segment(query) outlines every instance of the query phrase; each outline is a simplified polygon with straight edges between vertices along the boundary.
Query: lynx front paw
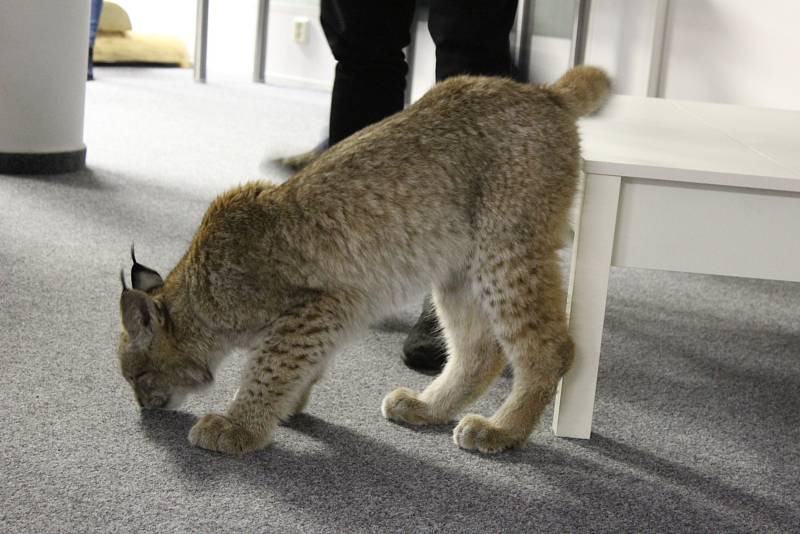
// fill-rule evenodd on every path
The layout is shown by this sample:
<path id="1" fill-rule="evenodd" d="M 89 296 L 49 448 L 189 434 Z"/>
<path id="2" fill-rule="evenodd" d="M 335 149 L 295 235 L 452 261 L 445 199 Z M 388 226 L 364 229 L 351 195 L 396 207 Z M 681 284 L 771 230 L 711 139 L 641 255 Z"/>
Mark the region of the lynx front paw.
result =
<path id="1" fill-rule="evenodd" d="M 483 453 L 495 453 L 522 445 L 526 440 L 526 436 L 521 437 L 512 433 L 493 424 L 487 419 L 479 415 L 470 414 L 463 417 L 454 430 L 453 435 L 454 442 L 461 448 L 471 450 L 477 450 Z"/>
<path id="2" fill-rule="evenodd" d="M 206 414 L 191 428 L 188 439 L 190 443 L 194 446 L 231 455 L 241 455 L 255 450 L 259 447 L 259 443 L 254 434 L 226 417 L 218 414 Z"/>
<path id="3" fill-rule="evenodd" d="M 421 425 L 432 424 L 438 422 L 430 414 L 429 406 L 424 402 L 418 399 L 416 393 L 407 388 L 398 388 L 387 395 L 383 400 L 381 410 L 384 417 L 390 420 L 415 425 Z"/>

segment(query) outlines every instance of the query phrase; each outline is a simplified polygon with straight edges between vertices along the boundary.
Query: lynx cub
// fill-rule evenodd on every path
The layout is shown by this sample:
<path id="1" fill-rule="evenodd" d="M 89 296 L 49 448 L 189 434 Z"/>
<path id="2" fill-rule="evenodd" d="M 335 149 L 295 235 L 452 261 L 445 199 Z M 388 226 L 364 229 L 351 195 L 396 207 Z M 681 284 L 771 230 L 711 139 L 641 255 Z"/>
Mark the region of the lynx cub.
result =
<path id="1" fill-rule="evenodd" d="M 142 408 L 163 408 L 179 394 L 212 381 L 211 367 L 232 347 L 244 348 L 249 356 L 239 392 L 225 413 L 204 415 L 191 429 L 188 440 L 195 446 L 236 455 L 267 446 L 278 422 L 302 410 L 331 355 L 368 324 L 433 289 L 434 301 L 448 343 L 449 357 L 444 371 L 421 393 L 400 387 L 383 398 L 382 413 L 386 418 L 413 425 L 447 423 L 488 387 L 508 361 L 513 366 L 514 382 L 509 397 L 491 418 L 466 414 L 454 428 L 453 439 L 459 447 L 490 453 L 524 444 L 574 355 L 565 320 L 565 298 L 556 257 L 579 172 L 579 143 L 575 119 L 602 106 L 611 84 L 602 70 L 578 66 L 549 87 L 526 86 L 506 79 L 458 77 L 439 84 L 413 106 L 339 143 L 283 185 L 251 183 L 222 194 L 211 204 L 187 252 L 166 278 L 134 261 L 131 290 L 124 285 L 121 297 L 122 332 L 118 348 L 121 369 Z"/>

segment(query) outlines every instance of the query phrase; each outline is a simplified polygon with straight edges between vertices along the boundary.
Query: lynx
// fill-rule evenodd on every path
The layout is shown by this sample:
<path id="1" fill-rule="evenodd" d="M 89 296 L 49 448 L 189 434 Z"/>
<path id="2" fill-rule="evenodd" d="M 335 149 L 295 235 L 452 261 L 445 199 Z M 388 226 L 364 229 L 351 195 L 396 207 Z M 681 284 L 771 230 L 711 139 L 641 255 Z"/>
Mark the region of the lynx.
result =
<path id="1" fill-rule="evenodd" d="M 412 425 L 447 424 L 484 391 L 509 362 L 514 372 L 511 393 L 493 416 L 464 415 L 454 428 L 453 439 L 460 448 L 492 453 L 524 444 L 574 357 L 566 322 L 565 297 L 556 253 L 566 235 L 567 217 L 579 175 L 579 139 L 575 120 L 602 107 L 611 84 L 604 72 L 592 67 L 577 67 L 549 86 L 531 86 L 500 78 L 458 77 L 439 84 L 406 110 L 361 131 L 333 147 L 284 184 L 249 183 L 221 195 L 211 203 L 186 253 L 166 278 L 133 260 L 132 289 L 123 284 L 120 304 L 123 330 L 117 348 L 122 371 L 142 408 L 164 408 L 189 391 L 210 383 L 215 365 L 235 347 L 248 354 L 239 391 L 225 412 L 203 415 L 188 433 L 191 445 L 238 456 L 267 446 L 278 423 L 303 410 L 330 357 L 371 323 L 431 291 L 449 350 L 443 372 L 421 393 L 400 387 L 383 398 L 382 415 L 393 421 Z"/>

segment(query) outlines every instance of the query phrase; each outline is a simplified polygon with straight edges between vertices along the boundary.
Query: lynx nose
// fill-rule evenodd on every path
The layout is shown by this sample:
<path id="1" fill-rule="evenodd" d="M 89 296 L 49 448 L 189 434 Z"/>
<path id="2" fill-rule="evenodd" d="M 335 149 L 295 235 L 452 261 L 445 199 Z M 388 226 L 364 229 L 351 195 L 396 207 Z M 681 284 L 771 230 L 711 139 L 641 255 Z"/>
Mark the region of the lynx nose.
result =
<path id="1" fill-rule="evenodd" d="M 136 400 L 141 409 L 159 409 L 164 408 L 168 405 L 170 398 L 167 396 L 157 395 L 149 397 L 138 392 L 135 395 Z"/>

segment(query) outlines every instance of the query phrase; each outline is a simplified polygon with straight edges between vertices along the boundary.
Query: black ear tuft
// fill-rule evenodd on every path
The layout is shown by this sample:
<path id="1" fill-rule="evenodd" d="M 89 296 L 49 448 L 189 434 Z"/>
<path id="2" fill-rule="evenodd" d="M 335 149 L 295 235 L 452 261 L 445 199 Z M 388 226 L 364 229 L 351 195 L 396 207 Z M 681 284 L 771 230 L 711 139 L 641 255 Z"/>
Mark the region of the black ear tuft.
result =
<path id="1" fill-rule="evenodd" d="M 136 261 L 133 243 L 131 249 L 131 256 L 133 263 L 131 271 L 131 280 L 134 289 L 146 292 L 163 285 L 163 279 L 156 271 L 152 269 L 140 264 Z"/>

